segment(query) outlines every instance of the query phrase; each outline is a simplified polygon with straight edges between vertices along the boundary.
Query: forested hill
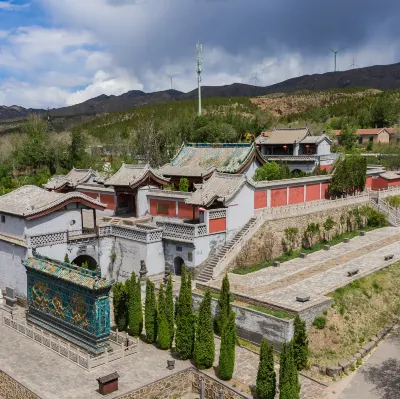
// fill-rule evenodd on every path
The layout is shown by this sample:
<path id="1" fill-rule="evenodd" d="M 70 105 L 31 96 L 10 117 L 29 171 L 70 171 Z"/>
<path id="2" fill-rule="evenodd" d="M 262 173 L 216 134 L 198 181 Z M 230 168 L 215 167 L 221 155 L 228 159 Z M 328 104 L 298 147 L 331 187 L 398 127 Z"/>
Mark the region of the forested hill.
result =
<path id="1" fill-rule="evenodd" d="M 265 87 L 238 83 L 222 86 L 202 86 L 202 94 L 204 98 L 252 97 L 275 93 L 291 93 L 299 91 L 317 91 L 329 89 L 340 89 L 354 87 L 365 87 L 383 90 L 391 90 L 400 88 L 400 63 L 389 65 L 381 65 L 320 74 L 307 75 L 286 80 L 280 83 Z M 147 93 L 137 90 L 133 90 L 118 96 L 101 95 L 76 105 L 51 110 L 50 114 L 54 117 L 70 117 L 86 115 L 94 115 L 109 112 L 116 112 L 142 106 L 163 103 L 194 99 L 197 97 L 197 89 L 185 93 L 175 90 L 168 90 L 151 93 Z M 0 106 L 0 120 L 7 120 L 12 118 L 25 117 L 32 111 L 45 113 L 45 110 L 31 110 L 16 106 L 8 107 Z"/>

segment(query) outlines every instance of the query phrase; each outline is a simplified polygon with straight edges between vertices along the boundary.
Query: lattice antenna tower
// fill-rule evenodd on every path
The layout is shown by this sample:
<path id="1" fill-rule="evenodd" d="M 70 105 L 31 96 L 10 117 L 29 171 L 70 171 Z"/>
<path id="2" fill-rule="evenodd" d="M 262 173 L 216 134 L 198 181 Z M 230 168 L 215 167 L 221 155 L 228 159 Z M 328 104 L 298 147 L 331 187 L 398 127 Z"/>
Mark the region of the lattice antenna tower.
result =
<path id="1" fill-rule="evenodd" d="M 198 42 L 196 45 L 197 55 L 197 66 L 198 86 L 198 114 L 200 117 L 202 113 L 201 100 L 201 82 L 202 62 L 202 46 L 203 45 Z"/>
<path id="2" fill-rule="evenodd" d="M 337 70 L 337 54 L 340 50 L 341 49 L 336 50 L 330 49 L 334 54 L 334 72 L 338 71 Z"/>

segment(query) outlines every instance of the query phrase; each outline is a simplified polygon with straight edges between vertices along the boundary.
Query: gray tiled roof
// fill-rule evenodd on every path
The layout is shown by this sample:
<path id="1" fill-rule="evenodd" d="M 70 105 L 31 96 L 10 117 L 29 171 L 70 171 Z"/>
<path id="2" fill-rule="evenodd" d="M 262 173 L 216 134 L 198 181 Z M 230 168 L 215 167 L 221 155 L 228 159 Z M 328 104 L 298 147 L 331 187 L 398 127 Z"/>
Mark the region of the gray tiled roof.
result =
<path id="1" fill-rule="evenodd" d="M 185 202 L 189 204 L 201 206 L 206 206 L 211 205 L 214 200 L 219 200 L 224 203 L 230 200 L 247 181 L 245 175 L 241 174 L 230 174 L 215 172 L 213 176 L 193 193 Z"/>
<path id="2" fill-rule="evenodd" d="M 311 134 L 308 128 L 304 127 L 305 128 L 294 128 L 296 129 L 288 128 L 284 128 L 274 129 L 266 138 L 262 135 L 258 136 L 256 140 L 256 144 L 270 144 L 277 145 L 292 144 L 298 141 L 303 140 L 306 136 Z"/>
<path id="3" fill-rule="evenodd" d="M 329 137 L 324 134 L 320 136 L 308 136 L 301 140 L 301 144 L 317 144 L 326 139 L 330 143 L 332 143 L 332 141 Z"/>
<path id="4" fill-rule="evenodd" d="M 318 156 L 310 156 L 304 155 L 306 156 L 300 155 L 299 156 L 293 155 L 294 156 L 289 155 L 285 156 L 277 155 L 263 155 L 263 158 L 267 161 L 273 161 L 294 162 L 315 162 L 318 160 Z"/>
<path id="5" fill-rule="evenodd" d="M 77 169 L 73 168 L 67 175 L 56 175 L 49 179 L 47 183 L 42 186 L 45 188 L 54 190 L 60 188 L 66 184 L 71 187 L 74 188 L 79 184 L 87 182 L 92 178 L 94 179 L 98 178 L 101 179 L 97 173 L 90 169 Z"/>
<path id="6" fill-rule="evenodd" d="M 152 189 L 148 191 L 147 196 L 164 197 L 168 198 L 185 199 L 191 196 L 192 193 L 190 192 L 174 191 L 170 190 Z"/>
<path id="7" fill-rule="evenodd" d="M 149 165 L 142 165 L 122 164 L 121 168 L 112 176 L 103 183 L 107 186 L 133 186 L 139 182 L 143 179 L 149 174 L 153 174 L 157 178 L 164 181 L 166 183 L 170 180 L 166 178 L 160 173 L 151 168 Z"/>
<path id="8" fill-rule="evenodd" d="M 385 179 L 390 180 L 399 179 L 400 177 L 400 171 L 389 171 L 382 173 L 380 176 Z"/>
<path id="9" fill-rule="evenodd" d="M 216 143 L 212 144 L 206 143 L 189 143 L 182 146 L 178 153 L 171 162 L 163 166 L 160 170 L 164 176 L 172 176 L 201 177 L 211 173 L 215 170 L 226 173 L 237 173 L 249 160 L 254 154 L 255 148 L 252 143 L 240 143 L 224 144 Z"/>
<path id="10" fill-rule="evenodd" d="M 0 212 L 10 214 L 21 216 L 31 216 L 62 204 L 67 201 L 75 199 L 82 199 L 98 207 L 106 208 L 107 206 L 79 192 L 59 193 L 52 191 L 48 191 L 39 187 L 30 185 L 26 185 L 0 197 Z"/>

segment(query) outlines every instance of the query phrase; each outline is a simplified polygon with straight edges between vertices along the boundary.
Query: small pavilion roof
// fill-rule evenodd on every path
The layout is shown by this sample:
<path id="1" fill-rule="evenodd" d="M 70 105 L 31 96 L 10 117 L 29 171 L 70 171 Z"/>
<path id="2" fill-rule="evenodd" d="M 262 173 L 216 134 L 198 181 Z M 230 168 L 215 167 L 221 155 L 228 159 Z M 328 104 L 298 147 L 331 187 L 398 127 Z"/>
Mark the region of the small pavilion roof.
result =
<path id="1" fill-rule="evenodd" d="M 253 143 L 240 143 L 224 144 L 216 143 L 212 144 L 208 143 L 188 143 L 182 145 L 177 155 L 173 158 L 171 162 L 160 168 L 160 172 L 164 175 L 169 176 L 202 177 L 206 177 L 211 175 L 215 171 L 226 173 L 240 173 L 254 157 L 258 153 Z"/>
<path id="2" fill-rule="evenodd" d="M 112 286 L 114 282 L 110 280 L 99 278 L 95 271 L 88 270 L 65 262 L 61 262 L 47 258 L 43 256 L 36 256 L 34 257 L 30 257 L 22 261 L 22 262 L 27 269 L 32 269 L 44 274 L 50 275 L 62 280 L 67 281 L 73 284 L 94 290 L 107 288 Z"/>
<path id="3" fill-rule="evenodd" d="M 231 174 L 216 172 L 212 176 L 208 181 L 200 185 L 196 185 L 197 189 L 189 198 L 184 201 L 188 204 L 202 206 L 210 206 L 216 199 L 224 203 L 229 201 L 247 182 L 246 178 L 244 174 Z"/>
<path id="4" fill-rule="evenodd" d="M 68 174 L 64 175 L 56 175 L 50 178 L 48 182 L 42 186 L 45 188 L 51 190 L 57 190 L 67 187 L 75 188 L 80 184 L 86 183 L 91 180 L 98 181 L 102 180 L 101 175 L 91 169 L 77 169 L 73 168 Z"/>
<path id="5" fill-rule="evenodd" d="M 48 191 L 39 187 L 30 185 L 26 185 L 0 197 L 0 212 L 23 217 L 27 219 L 32 219 L 50 213 L 63 207 L 72 202 L 79 202 L 84 204 L 91 208 L 95 209 L 104 210 L 107 206 L 82 193 L 78 192 L 60 193 L 53 191 Z"/>
<path id="6" fill-rule="evenodd" d="M 128 186 L 134 188 L 138 186 L 143 183 L 147 183 L 152 180 L 156 182 L 161 185 L 169 184 L 169 179 L 163 176 L 163 175 L 152 168 L 148 164 L 144 165 L 139 165 L 127 164 L 123 163 L 121 167 L 115 174 L 105 181 L 105 186 Z"/>

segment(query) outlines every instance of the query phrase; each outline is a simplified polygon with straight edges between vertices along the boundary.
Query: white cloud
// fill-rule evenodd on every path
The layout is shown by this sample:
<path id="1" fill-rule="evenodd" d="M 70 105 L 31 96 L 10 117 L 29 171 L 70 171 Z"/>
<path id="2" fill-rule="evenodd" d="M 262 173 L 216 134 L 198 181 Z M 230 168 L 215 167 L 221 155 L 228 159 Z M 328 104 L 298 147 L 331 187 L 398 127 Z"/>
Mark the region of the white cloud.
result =
<path id="1" fill-rule="evenodd" d="M 28 3 L 20 5 L 16 4 L 14 4 L 12 0 L 7 0 L 9 1 L 0 1 L 0 10 L 15 11 L 20 10 L 26 8 L 30 6 Z"/>

